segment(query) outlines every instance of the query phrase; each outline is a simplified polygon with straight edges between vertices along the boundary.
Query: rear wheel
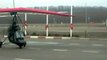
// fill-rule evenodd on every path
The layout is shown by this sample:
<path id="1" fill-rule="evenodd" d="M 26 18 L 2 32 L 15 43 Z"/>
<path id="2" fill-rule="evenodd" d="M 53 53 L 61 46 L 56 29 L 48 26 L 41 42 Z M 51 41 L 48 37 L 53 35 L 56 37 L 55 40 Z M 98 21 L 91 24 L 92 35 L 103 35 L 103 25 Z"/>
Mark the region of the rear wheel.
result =
<path id="1" fill-rule="evenodd" d="M 23 43 L 19 45 L 20 50 L 21 49 L 25 47 L 26 47 L 26 43 Z"/>
<path id="2" fill-rule="evenodd" d="M 2 46 L 3 42 L 0 42 L 0 49 Z"/>
<path id="3" fill-rule="evenodd" d="M 26 41 L 24 44 L 24 47 L 26 47 Z"/>
<path id="4" fill-rule="evenodd" d="M 25 46 L 22 45 L 20 45 L 19 48 L 21 49 Z"/>

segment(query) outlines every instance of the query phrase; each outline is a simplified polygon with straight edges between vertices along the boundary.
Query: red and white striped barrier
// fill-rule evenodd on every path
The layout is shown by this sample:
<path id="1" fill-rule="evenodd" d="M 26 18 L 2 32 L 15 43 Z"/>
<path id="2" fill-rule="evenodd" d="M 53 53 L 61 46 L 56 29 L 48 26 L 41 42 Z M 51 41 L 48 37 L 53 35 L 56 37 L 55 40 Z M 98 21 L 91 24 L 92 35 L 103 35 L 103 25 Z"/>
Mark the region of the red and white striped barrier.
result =
<path id="1" fill-rule="evenodd" d="M 107 40 L 106 38 L 101 39 L 103 38 L 86 38 L 74 37 L 59 37 L 47 36 L 49 37 L 43 36 L 25 36 L 25 38 L 29 38 L 30 40 L 30 38 L 35 39 L 60 39 L 73 40 Z M 2 39 L 2 37 L 6 38 L 8 36 L 6 35 L 5 35 L 1 37 Z"/>
<path id="2" fill-rule="evenodd" d="M 71 37 L 52 37 L 40 36 L 26 36 L 26 38 L 30 38 L 41 39 L 71 39 Z"/>
<path id="3" fill-rule="evenodd" d="M 40 39 L 71 39 L 71 37 L 52 37 L 40 36 L 25 36 L 25 38 L 29 38 Z M 7 37 L 7 35 L 4 35 L 4 37 Z"/>

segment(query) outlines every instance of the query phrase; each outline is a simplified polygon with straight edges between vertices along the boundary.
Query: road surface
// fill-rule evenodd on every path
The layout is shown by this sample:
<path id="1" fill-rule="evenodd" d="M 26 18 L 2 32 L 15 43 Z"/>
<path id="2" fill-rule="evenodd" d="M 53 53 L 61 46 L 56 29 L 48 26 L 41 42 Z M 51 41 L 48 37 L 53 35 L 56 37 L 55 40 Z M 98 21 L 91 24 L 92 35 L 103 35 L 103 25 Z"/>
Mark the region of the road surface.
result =
<path id="1" fill-rule="evenodd" d="M 0 48 L 0 60 L 107 60 L 107 40 L 96 40 L 98 39 L 94 40 L 96 39 L 91 40 L 87 40 L 83 39 L 79 40 L 73 39 L 75 40 L 65 40 L 55 39 L 51 40 L 41 39 L 26 39 L 27 42 L 27 46 L 25 48 L 21 49 L 17 48 L 19 47 L 15 45 L 7 42 L 6 41 L 2 48 Z"/>

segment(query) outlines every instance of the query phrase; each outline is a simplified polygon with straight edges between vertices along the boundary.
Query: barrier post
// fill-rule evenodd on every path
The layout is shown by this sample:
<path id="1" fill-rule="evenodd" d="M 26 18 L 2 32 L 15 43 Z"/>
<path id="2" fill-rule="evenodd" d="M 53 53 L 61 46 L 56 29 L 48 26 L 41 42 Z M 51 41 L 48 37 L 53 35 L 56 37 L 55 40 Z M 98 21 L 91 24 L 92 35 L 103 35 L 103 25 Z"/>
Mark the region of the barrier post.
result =
<path id="1" fill-rule="evenodd" d="M 73 33 L 71 26 L 70 28 L 70 37 L 72 37 L 72 31 Z M 72 17 L 70 17 L 70 25 L 72 25 Z M 71 7 L 71 16 L 72 14 L 72 5 Z"/>
<path id="2" fill-rule="evenodd" d="M 25 30 L 24 31 L 25 35 L 27 35 L 27 30 L 26 32 L 27 26 L 27 13 L 25 13 L 25 16 L 24 27 Z"/>
<path id="3" fill-rule="evenodd" d="M 48 29 L 49 31 L 48 26 L 48 17 L 49 17 L 47 13 L 46 18 L 46 23 L 45 27 L 46 31 L 46 36 L 48 36 Z M 46 9 L 48 12 L 48 5 Z"/>

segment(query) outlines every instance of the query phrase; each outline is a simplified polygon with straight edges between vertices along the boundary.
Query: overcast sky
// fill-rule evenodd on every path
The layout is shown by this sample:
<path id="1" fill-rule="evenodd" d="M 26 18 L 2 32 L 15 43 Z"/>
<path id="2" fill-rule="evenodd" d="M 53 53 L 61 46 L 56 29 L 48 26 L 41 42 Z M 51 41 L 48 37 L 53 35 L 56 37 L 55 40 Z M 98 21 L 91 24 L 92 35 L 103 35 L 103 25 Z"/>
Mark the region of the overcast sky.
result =
<path id="1" fill-rule="evenodd" d="M 107 0 L 14 0 L 15 2 L 16 7 L 28 7 L 41 6 L 51 6 L 49 5 L 54 6 L 60 6 L 58 5 L 70 6 L 74 5 L 75 6 L 103 6 L 107 7 Z M 0 0 L 0 7 L 3 8 L 9 7 L 13 7 L 13 0 Z"/>

